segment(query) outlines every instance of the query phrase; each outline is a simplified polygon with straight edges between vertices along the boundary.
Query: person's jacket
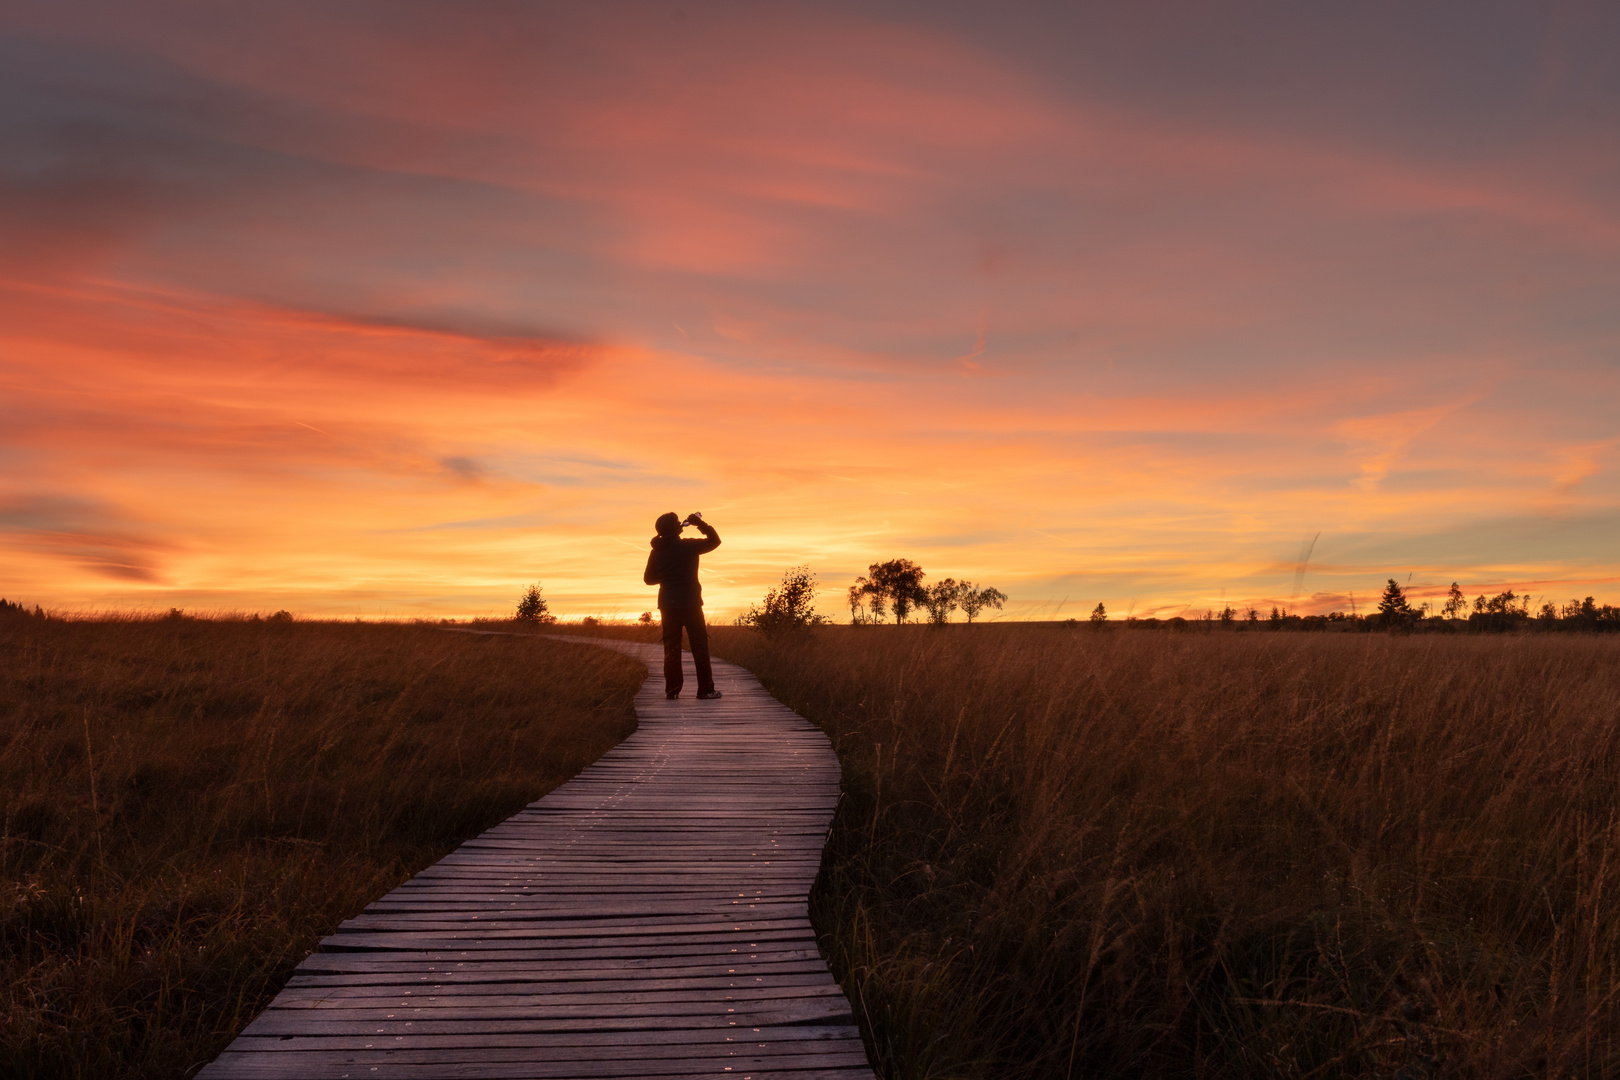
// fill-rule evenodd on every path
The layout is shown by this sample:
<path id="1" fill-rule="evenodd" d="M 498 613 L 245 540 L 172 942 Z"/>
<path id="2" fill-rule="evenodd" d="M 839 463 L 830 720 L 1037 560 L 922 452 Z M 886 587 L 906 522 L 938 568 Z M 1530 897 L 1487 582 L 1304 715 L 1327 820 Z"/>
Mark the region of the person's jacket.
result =
<path id="1" fill-rule="evenodd" d="M 694 525 L 705 534 L 703 539 L 687 539 L 657 535 L 651 539 L 651 550 L 644 576 L 646 585 L 659 585 L 657 606 L 661 610 L 702 606 L 702 592 L 698 574 L 700 556 L 720 546 L 720 539 L 716 530 L 706 522 L 698 522 Z"/>

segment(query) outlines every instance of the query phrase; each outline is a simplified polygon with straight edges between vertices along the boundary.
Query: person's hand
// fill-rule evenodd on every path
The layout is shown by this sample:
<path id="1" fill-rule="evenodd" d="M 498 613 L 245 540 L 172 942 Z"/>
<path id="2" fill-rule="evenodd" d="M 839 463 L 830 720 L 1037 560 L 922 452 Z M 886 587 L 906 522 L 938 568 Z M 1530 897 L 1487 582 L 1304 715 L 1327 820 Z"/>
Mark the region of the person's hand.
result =
<path id="1" fill-rule="evenodd" d="M 694 511 L 683 521 L 682 526 L 699 524 L 702 520 L 701 513 Z"/>

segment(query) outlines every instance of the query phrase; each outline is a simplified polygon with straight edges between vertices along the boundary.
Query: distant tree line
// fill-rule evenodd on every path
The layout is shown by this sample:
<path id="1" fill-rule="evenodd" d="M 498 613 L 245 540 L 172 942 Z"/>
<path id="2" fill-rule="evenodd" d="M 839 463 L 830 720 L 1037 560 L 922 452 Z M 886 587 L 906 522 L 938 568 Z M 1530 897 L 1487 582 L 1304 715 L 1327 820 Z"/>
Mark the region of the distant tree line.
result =
<path id="1" fill-rule="evenodd" d="M 1336 611 L 1323 615 L 1292 615 L 1273 605 L 1267 617 L 1253 606 L 1239 610 L 1225 604 L 1220 611 L 1208 610 L 1202 618 L 1125 618 L 1123 625 L 1132 628 L 1213 628 L 1259 630 L 1456 632 L 1561 631 L 1620 632 L 1620 607 L 1597 603 L 1592 596 L 1560 605 L 1548 602 L 1532 613 L 1530 595 L 1507 590 L 1492 596 L 1478 595 L 1470 603 L 1458 582 L 1453 582 L 1437 613 L 1427 602 L 1414 606 L 1397 580 L 1389 579 L 1374 611 L 1365 614 Z M 1093 626 L 1122 625 L 1109 622 L 1103 605 L 1099 603 L 1089 618 Z M 1070 619 L 1066 624 L 1078 626 L 1080 620 Z"/>
<path id="2" fill-rule="evenodd" d="M 1532 596 L 1509 590 L 1468 599 L 1458 582 L 1453 582 L 1436 612 L 1428 602 L 1414 605 L 1399 582 L 1390 578 L 1372 613 L 1334 611 L 1324 615 L 1296 615 L 1272 605 L 1268 615 L 1253 606 L 1237 609 L 1228 604 L 1197 617 L 1110 619 L 1104 604 L 1098 602 L 1086 621 L 1091 627 L 1303 631 L 1504 632 L 1515 631 L 1620 632 L 1620 607 L 1597 603 L 1592 596 L 1562 604 L 1544 603 L 1532 613 Z M 943 627 L 959 609 L 969 625 L 990 609 L 1001 610 L 1008 596 L 997 588 L 947 577 L 928 585 L 924 569 L 911 559 L 898 558 L 872 564 L 846 591 L 853 625 L 907 622 L 920 613 L 929 624 Z M 817 581 L 807 565 L 787 569 L 781 584 L 734 621 L 773 636 L 832 622 L 814 610 Z M 526 587 L 518 602 L 515 619 L 534 624 L 556 623 L 538 583 Z M 29 614 L 24 606 L 0 599 L 0 615 Z M 1079 627 L 1082 621 L 1070 618 L 1060 624 Z M 649 611 L 639 618 L 645 624 L 654 621 Z M 273 618 L 292 618 L 283 611 Z"/>
<path id="3" fill-rule="evenodd" d="M 928 623 L 944 626 L 955 611 L 961 610 L 970 624 L 988 609 L 1001 609 L 1008 596 L 995 588 L 948 578 L 927 585 L 922 567 L 907 558 L 872 564 L 847 592 L 853 625 L 884 623 L 892 612 L 896 624 L 904 623 L 921 611 Z M 814 611 L 817 582 L 808 566 L 788 567 L 779 586 L 767 592 L 765 599 L 734 619 L 737 625 L 752 627 L 771 637 L 796 634 L 815 626 L 831 623 L 831 619 Z"/>
<path id="4" fill-rule="evenodd" d="M 944 626 L 954 611 L 961 609 L 969 625 L 987 609 L 1001 610 L 1008 596 L 998 589 L 948 577 L 929 585 L 924 584 L 925 571 L 910 559 L 898 558 L 870 565 L 866 575 L 858 577 L 847 593 L 852 623 L 858 625 L 883 623 L 891 610 L 897 625 L 905 622 L 916 611 L 926 611 L 929 624 Z"/>

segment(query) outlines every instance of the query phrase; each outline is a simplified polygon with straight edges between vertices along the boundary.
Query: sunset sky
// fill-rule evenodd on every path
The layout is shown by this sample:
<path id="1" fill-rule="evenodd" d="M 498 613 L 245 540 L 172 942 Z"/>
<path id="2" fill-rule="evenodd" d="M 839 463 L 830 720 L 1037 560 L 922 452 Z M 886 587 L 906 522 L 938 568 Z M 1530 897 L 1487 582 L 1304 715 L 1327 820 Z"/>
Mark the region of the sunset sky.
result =
<path id="1" fill-rule="evenodd" d="M 0 2 L 0 595 L 65 611 L 186 608 L 372 617 L 500 615 L 537 579 L 557 613 L 632 616 L 654 605 L 640 578 L 655 515 L 701 510 L 725 537 L 704 575 L 710 618 L 727 619 L 800 562 L 823 580 L 822 611 L 848 618 L 842 591 L 870 562 L 900 556 L 1007 592 L 1006 618 L 1197 614 L 1222 604 L 1365 610 L 1389 576 L 1431 598 L 1457 579 L 1467 591 L 1620 602 L 1620 12 L 1615 4 L 775 3 Z"/>

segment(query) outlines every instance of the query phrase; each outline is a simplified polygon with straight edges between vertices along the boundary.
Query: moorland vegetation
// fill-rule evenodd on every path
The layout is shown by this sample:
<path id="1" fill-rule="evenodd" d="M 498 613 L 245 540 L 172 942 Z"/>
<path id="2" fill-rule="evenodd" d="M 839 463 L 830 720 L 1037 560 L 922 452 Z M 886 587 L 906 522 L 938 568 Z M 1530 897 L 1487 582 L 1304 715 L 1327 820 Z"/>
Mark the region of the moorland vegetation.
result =
<path id="1" fill-rule="evenodd" d="M 1253 605 L 1239 609 L 1227 604 L 1189 619 L 1185 613 L 1176 616 L 1111 619 L 1103 602 L 1097 602 L 1086 621 L 1094 626 L 1121 625 L 1129 629 L 1185 629 L 1192 627 L 1231 629 L 1305 631 L 1504 632 L 1528 629 L 1597 632 L 1620 632 L 1620 607 L 1597 603 L 1592 595 L 1562 604 L 1546 601 L 1532 614 L 1532 596 L 1508 589 L 1493 595 L 1478 594 L 1470 605 L 1459 583 L 1454 581 L 1437 610 L 1430 602 L 1413 603 L 1401 583 L 1390 577 L 1374 609 L 1364 614 L 1357 609 L 1353 592 L 1349 597 L 1351 610 L 1301 615 L 1280 605 L 1270 605 L 1269 616 Z M 969 626 L 985 611 L 1002 609 L 1008 596 L 996 588 L 947 577 L 925 585 L 926 571 L 912 559 L 898 558 L 875 563 L 846 590 L 852 625 L 880 625 L 892 611 L 895 625 L 904 624 L 915 612 L 925 612 L 930 625 L 947 626 L 954 611 L 961 610 Z M 805 613 L 813 612 L 815 586 L 809 567 L 800 566 L 787 573 L 795 579 Z M 773 623 L 773 629 L 828 620 L 817 615 Z M 1067 618 L 1062 625 L 1079 626 L 1079 619 Z"/>
<path id="2" fill-rule="evenodd" d="M 1271 620 L 1191 620 L 1185 633 L 1122 633 L 1130 624 L 833 627 L 814 618 L 814 580 L 802 567 L 763 609 L 794 626 L 714 627 L 715 652 L 754 670 L 773 693 L 827 731 L 842 761 L 845 790 L 812 900 L 813 922 L 887 1078 L 1620 1076 L 1620 660 L 1611 637 L 1588 634 L 1263 634 Z M 640 665 L 606 650 L 391 625 L 171 617 L 68 622 L 10 605 L 0 613 L 0 964 L 0 1072 L 21 1076 L 175 1076 L 214 1055 L 326 932 L 411 873 L 576 771 L 627 732 Z M 1606 607 L 1574 603 L 1551 624 L 1516 598 L 1510 629 L 1602 629 Z M 652 640 L 657 628 L 594 621 L 569 631 Z M 1463 617 L 1424 621 L 1493 630 Z"/>
<path id="3" fill-rule="evenodd" d="M 946 633 L 927 627 L 816 627 L 793 637 L 717 628 L 714 651 L 753 670 L 772 693 L 828 732 L 842 762 L 845 789 L 811 905 L 825 953 L 853 1000 L 883 1076 L 906 1078 L 1611 1076 L 1620 1075 L 1620 655 L 1612 638 L 1597 635 L 1129 633 L 998 624 Z"/>
<path id="4" fill-rule="evenodd" d="M 502 820 L 588 764 L 634 728 L 632 698 L 646 671 L 626 656 L 587 646 L 445 632 L 417 625 L 301 622 L 284 613 L 270 619 L 114 618 L 69 621 L 7 605 L 0 613 L 0 1075 L 19 1078 L 182 1077 L 213 1058 L 283 985 L 292 967 L 343 919 L 463 841 Z"/>
<path id="5" fill-rule="evenodd" d="M 1221 629 L 1431 632 L 1620 632 L 1620 608 L 1607 604 L 1599 605 L 1592 595 L 1560 605 L 1544 601 L 1532 615 L 1532 596 L 1508 589 L 1490 596 L 1476 595 L 1471 607 L 1458 583 L 1454 581 L 1437 613 L 1430 603 L 1412 604 L 1401 584 L 1390 578 L 1374 610 L 1362 615 L 1356 609 L 1300 616 L 1273 605 L 1268 617 L 1252 606 L 1241 611 L 1225 604 L 1220 612 L 1206 611 L 1202 619 L 1189 620 L 1184 617 L 1124 619 L 1126 628 L 1186 628 L 1200 623 L 1205 629 L 1218 625 Z M 1090 621 L 1107 622 L 1105 607 L 1099 602 Z"/>

